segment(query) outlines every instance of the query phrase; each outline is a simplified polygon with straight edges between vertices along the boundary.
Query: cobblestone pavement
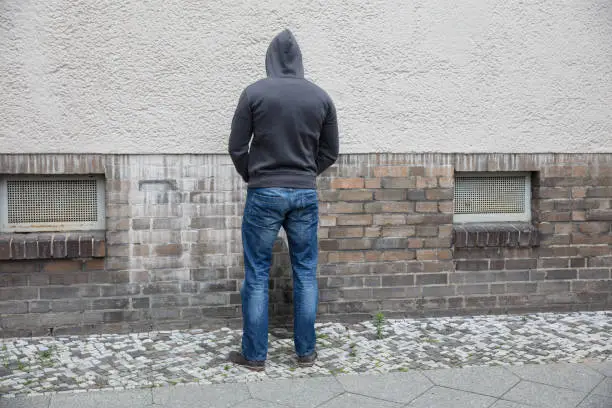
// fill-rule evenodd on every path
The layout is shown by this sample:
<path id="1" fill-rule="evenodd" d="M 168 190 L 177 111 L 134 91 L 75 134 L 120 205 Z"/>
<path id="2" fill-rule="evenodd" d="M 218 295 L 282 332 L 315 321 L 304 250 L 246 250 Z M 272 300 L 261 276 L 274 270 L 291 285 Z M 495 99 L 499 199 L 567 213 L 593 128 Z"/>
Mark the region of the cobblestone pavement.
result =
<path id="1" fill-rule="evenodd" d="M 380 373 L 418 369 L 503 365 L 537 364 L 563 361 L 574 362 L 612 359 L 612 312 L 463 317 L 374 321 L 351 325 L 327 323 L 317 325 L 319 361 L 313 368 L 297 369 L 290 333 L 270 335 L 269 358 L 265 373 L 254 373 L 229 364 L 226 359 L 229 352 L 239 348 L 241 331 L 226 328 L 210 332 L 199 330 L 154 332 L 122 335 L 111 334 L 105 335 L 3 339 L 0 353 L 0 394 L 8 396 L 94 389 L 114 389 L 147 388 L 184 383 L 211 383 L 260 381 L 266 378 L 284 378 L 329 375 L 344 373 Z"/>

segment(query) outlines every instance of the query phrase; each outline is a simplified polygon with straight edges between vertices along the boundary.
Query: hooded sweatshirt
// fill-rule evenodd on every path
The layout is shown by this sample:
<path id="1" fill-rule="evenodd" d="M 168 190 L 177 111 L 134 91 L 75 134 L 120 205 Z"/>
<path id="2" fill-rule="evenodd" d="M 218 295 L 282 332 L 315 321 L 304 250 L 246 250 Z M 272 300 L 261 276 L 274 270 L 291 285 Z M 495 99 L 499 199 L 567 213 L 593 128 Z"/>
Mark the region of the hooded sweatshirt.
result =
<path id="1" fill-rule="evenodd" d="M 289 30 L 284 30 L 273 39 L 267 51 L 266 60 L 267 78 L 258 81 L 247 87 L 240 96 L 232 122 L 229 144 L 229 153 L 238 172 L 250 188 L 278 187 L 304 189 L 314 189 L 316 176 L 320 174 L 337 160 L 339 147 L 336 111 L 333 102 L 327 93 L 316 85 L 305 79 L 301 51 L 295 38 Z"/>

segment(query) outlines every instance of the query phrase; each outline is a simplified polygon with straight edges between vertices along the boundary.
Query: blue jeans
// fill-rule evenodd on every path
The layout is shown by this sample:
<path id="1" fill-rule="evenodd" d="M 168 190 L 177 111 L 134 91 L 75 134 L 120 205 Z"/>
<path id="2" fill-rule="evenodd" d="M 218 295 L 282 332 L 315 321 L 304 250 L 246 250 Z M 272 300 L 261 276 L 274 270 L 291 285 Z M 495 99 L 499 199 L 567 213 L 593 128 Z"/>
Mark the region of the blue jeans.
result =
<path id="1" fill-rule="evenodd" d="M 282 225 L 287 235 L 293 274 L 294 330 L 294 341 L 296 353 L 300 357 L 308 355 L 315 351 L 315 323 L 318 299 L 318 286 L 316 274 L 318 259 L 318 197 L 315 189 L 260 188 L 248 190 L 242 225 L 242 234 L 245 269 L 245 279 L 241 290 L 243 321 L 242 354 L 247 360 L 266 361 L 268 346 L 268 313 L 269 279 L 272 257 L 272 249 Z"/>

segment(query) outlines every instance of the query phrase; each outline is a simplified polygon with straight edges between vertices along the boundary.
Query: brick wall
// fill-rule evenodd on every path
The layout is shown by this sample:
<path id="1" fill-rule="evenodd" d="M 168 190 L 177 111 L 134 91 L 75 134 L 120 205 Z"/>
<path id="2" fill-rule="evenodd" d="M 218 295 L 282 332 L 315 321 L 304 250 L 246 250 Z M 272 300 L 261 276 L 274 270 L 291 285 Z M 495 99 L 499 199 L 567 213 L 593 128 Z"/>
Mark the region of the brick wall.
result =
<path id="1" fill-rule="evenodd" d="M 373 154 L 342 156 L 338 164 L 319 179 L 321 209 L 319 282 L 321 319 L 369 319 L 374 312 L 383 311 L 390 316 L 413 316 L 446 314 L 611 308 L 612 299 L 611 274 L 612 262 L 612 154 L 519 154 Z M 2 336 L 102 332 L 236 325 L 240 322 L 239 286 L 243 277 L 240 228 L 245 189 L 227 156 L 204 155 L 158 156 L 43 155 L 0 155 L 0 174 L 105 174 L 107 229 L 105 236 L 105 257 L 80 251 L 71 256 L 28 256 L 17 251 L 4 251 L 0 236 L 0 332 Z M 452 223 L 454 175 L 456 171 L 533 171 L 533 224 L 506 231 L 454 228 Z M 286 243 L 281 233 L 275 249 L 270 286 L 270 311 L 274 324 L 289 324 L 291 308 L 291 275 Z"/>

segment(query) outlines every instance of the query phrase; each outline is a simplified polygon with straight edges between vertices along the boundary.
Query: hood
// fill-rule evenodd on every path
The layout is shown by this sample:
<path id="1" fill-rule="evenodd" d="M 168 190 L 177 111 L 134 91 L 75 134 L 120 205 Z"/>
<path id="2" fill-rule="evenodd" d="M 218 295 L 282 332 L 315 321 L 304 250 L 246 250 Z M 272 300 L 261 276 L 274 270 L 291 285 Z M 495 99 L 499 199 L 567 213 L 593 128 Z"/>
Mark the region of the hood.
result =
<path id="1" fill-rule="evenodd" d="M 266 56 L 266 72 L 268 77 L 293 77 L 304 78 L 304 71 L 301 52 L 298 44 L 293 34 L 288 30 L 284 30 L 275 37 L 268 48 Z"/>

